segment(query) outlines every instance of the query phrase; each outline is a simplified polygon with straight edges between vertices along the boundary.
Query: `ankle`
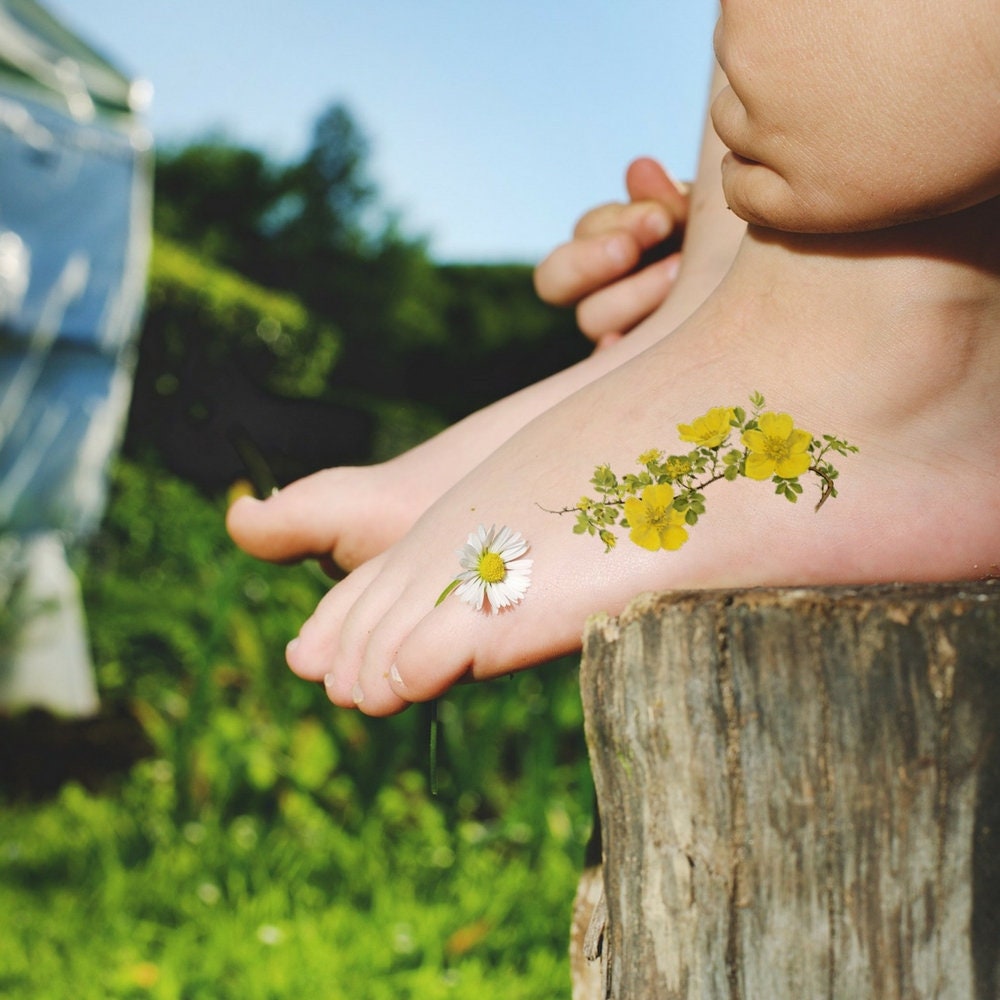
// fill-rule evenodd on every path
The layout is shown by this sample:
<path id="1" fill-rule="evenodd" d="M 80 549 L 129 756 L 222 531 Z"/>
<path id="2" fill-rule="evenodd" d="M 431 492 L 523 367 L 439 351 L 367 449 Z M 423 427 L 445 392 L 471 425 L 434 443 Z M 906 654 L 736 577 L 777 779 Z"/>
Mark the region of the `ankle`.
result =
<path id="1" fill-rule="evenodd" d="M 827 345 L 841 354 L 873 344 L 883 351 L 897 348 L 926 362 L 973 353 L 993 354 L 994 332 L 1000 324 L 1000 251 L 993 240 L 984 252 L 982 240 L 971 240 L 969 248 L 956 242 L 951 218 L 874 233 L 835 235 L 786 234 L 750 227 L 735 260 L 730 290 L 743 314 L 757 314 L 757 328 L 797 326 L 811 351 Z"/>

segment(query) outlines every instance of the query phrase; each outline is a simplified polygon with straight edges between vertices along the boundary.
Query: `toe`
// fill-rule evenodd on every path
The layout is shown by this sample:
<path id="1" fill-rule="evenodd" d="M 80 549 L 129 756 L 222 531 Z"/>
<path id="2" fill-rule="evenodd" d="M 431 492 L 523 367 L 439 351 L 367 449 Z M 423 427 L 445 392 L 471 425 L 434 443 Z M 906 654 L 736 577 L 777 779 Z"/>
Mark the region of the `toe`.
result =
<path id="1" fill-rule="evenodd" d="M 227 511 L 227 529 L 236 544 L 255 557 L 274 562 L 288 562 L 315 557 L 329 563 L 331 558 L 343 569 L 353 569 L 388 547 L 402 534 L 412 517 L 399 502 L 365 503 L 368 491 L 362 486 L 378 476 L 378 467 L 362 469 L 328 469 L 296 481 L 264 500 L 241 496 Z M 378 509 L 378 518 L 372 515 Z"/>
<path id="2" fill-rule="evenodd" d="M 389 683 L 397 695 L 413 702 L 423 702 L 439 696 L 461 679 L 485 680 L 506 675 L 579 650 L 583 626 L 589 609 L 584 606 L 564 606 L 553 603 L 558 596 L 553 587 L 533 586 L 523 602 L 494 615 L 476 610 L 458 600 L 449 600 L 418 621 L 399 644 L 390 671 Z M 562 606 L 560 615 L 551 614 L 552 606 Z"/>
<path id="3" fill-rule="evenodd" d="M 321 600 L 311 615 L 302 625 L 297 636 L 286 646 L 286 660 L 294 673 L 306 680 L 326 681 L 327 675 L 334 673 L 347 677 L 351 674 L 349 659 L 350 645 L 345 646 L 345 622 L 377 573 L 380 560 L 373 560 L 331 588 Z M 349 692 L 357 674 L 356 666 L 352 675 L 339 686 L 334 685 L 334 690 L 344 689 L 342 696 L 336 699 L 338 704 L 353 705 Z"/>
<path id="4" fill-rule="evenodd" d="M 412 702 L 423 702 L 441 695 L 470 672 L 475 662 L 476 637 L 481 633 L 481 623 L 472 616 L 482 614 L 456 602 L 436 609 L 419 621 L 399 645 L 389 668 L 388 683 L 395 694 Z M 484 640 L 490 641 L 488 632 Z"/>
<path id="5" fill-rule="evenodd" d="M 226 527 L 236 544 L 255 557 L 274 562 L 287 562 L 309 557 L 330 555 L 336 536 L 336 518 L 332 511 L 328 473 L 318 473 L 291 484 L 264 501 L 242 496 L 232 504 L 227 513 Z"/>

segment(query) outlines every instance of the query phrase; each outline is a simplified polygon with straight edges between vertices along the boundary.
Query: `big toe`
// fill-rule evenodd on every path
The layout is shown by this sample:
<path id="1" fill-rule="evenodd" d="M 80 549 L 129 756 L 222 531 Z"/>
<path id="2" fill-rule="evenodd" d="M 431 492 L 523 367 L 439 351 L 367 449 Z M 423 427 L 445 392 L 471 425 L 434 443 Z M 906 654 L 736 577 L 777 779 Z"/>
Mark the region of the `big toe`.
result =
<path id="1" fill-rule="evenodd" d="M 344 515 L 336 501 L 337 488 L 326 473 L 318 473 L 291 484 L 264 501 L 241 496 L 229 508 L 226 519 L 227 530 L 237 545 L 255 557 L 274 562 L 285 562 L 310 557 L 330 556 L 337 542 Z"/>

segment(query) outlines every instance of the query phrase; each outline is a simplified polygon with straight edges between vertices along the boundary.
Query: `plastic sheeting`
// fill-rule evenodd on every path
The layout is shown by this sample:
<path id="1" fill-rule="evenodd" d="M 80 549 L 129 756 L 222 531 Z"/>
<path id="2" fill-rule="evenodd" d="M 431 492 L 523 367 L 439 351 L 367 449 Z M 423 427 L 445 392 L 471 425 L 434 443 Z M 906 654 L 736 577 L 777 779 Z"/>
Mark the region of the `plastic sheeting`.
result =
<path id="1" fill-rule="evenodd" d="M 77 537 L 94 527 L 103 509 L 105 467 L 116 443 L 126 408 L 148 247 L 148 183 L 146 159 L 130 142 L 130 137 L 98 123 L 80 123 L 34 101 L 7 95 L 0 75 L 0 530 L 21 532 L 59 528 Z"/>
<path id="2" fill-rule="evenodd" d="M 131 91 L 127 80 L 31 0 L 0 0 L 0 536 L 23 551 L 6 566 L 21 566 L 24 588 L 50 590 L 63 602 L 80 600 L 57 566 L 54 545 L 72 545 L 95 528 L 104 510 L 108 467 L 121 436 L 128 406 L 150 239 L 150 143 L 142 123 L 122 103 Z M 0 699 L 17 667 L 0 663 Z M 61 619 L 72 624 L 76 619 L 70 611 Z M 66 649 L 80 644 L 64 636 Z M 58 698 L 60 710 L 73 710 Z"/>

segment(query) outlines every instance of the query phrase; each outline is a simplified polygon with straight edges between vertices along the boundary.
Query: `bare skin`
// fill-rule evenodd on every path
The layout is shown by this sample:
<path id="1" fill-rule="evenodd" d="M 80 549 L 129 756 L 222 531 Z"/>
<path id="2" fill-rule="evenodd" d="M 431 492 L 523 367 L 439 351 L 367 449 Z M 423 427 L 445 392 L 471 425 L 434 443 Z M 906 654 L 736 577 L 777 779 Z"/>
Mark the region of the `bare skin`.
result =
<path id="1" fill-rule="evenodd" d="M 752 224 L 727 275 L 699 309 L 677 329 L 663 325 L 658 310 L 624 341 L 644 348 L 533 420 L 429 508 L 403 540 L 359 569 L 327 595 L 286 652 L 291 669 L 305 678 L 323 680 L 334 703 L 382 716 L 440 694 L 460 679 L 494 677 L 576 648 L 585 618 L 594 611 L 616 612 L 643 589 L 963 579 L 996 574 L 1000 560 L 1000 443 L 993 431 L 1000 413 L 1000 167 L 1000 120 L 1000 21 L 990 0 L 940 8 L 932 24 L 919 0 L 902 0 L 890 9 L 858 0 L 820 8 L 804 0 L 724 0 L 715 49 L 733 80 L 712 105 L 718 131 L 734 151 L 724 159 L 723 182 L 728 203 Z M 844 462 L 839 497 L 817 513 L 774 497 L 768 485 L 745 480 L 713 487 L 707 514 L 678 552 L 649 552 L 623 541 L 610 556 L 544 509 L 573 504 L 599 461 L 624 470 L 648 447 L 672 448 L 674 428 L 717 405 L 738 405 L 755 389 L 812 433 L 836 432 L 862 449 Z M 454 552 L 477 523 L 510 525 L 529 539 L 535 570 L 523 603 L 497 616 L 484 615 L 453 597 L 436 607 L 437 596 L 459 569 Z M 969 52 L 970 72 L 954 74 L 954 52 Z"/>
<path id="2" fill-rule="evenodd" d="M 560 306 L 575 306 L 579 329 L 600 348 L 616 342 L 663 303 L 674 286 L 681 261 L 679 252 L 642 268 L 638 266 L 642 252 L 683 231 L 688 219 L 689 202 L 684 186 L 673 180 L 656 161 L 642 156 L 629 165 L 625 179 L 630 201 L 626 204 L 614 202 L 600 205 L 584 214 L 574 228 L 572 240 L 554 249 L 535 269 L 535 286 L 541 300 Z M 712 162 L 707 164 L 716 204 L 722 203 L 718 177 L 722 150 L 713 139 Z M 730 246 L 726 264 L 730 263 L 736 246 Z"/>
<path id="3" fill-rule="evenodd" d="M 686 228 L 683 260 L 675 281 L 664 262 L 627 277 L 644 249 L 658 242 L 687 207 L 653 161 L 643 161 L 630 169 L 630 188 L 635 200 L 629 205 L 606 205 L 583 216 L 573 242 L 556 250 L 539 268 L 536 281 L 545 300 L 561 304 L 577 303 L 581 323 L 602 348 L 582 362 L 479 411 L 409 452 L 379 466 L 331 468 L 295 482 L 264 502 L 245 497 L 236 501 L 227 514 L 227 527 L 235 542 L 257 558 L 282 562 L 314 556 L 352 570 L 399 540 L 433 502 L 524 425 L 573 393 L 640 353 L 667 330 L 676 327 L 702 302 L 729 267 L 745 225 L 725 207 L 718 181 L 723 148 L 709 127 L 703 146 L 699 175 Z M 626 338 L 621 334 L 655 310 L 660 320 L 654 327 L 641 326 Z M 719 74 L 713 84 L 713 94 L 725 83 Z"/>
<path id="4" fill-rule="evenodd" d="M 704 306 L 676 331 L 666 331 L 655 313 L 642 332 L 654 345 L 533 421 L 436 503 L 400 543 L 331 590 L 288 650 L 289 665 L 304 678 L 325 681 L 332 701 L 379 716 L 440 694 L 462 677 L 491 678 L 577 648 L 585 617 L 597 611 L 616 612 L 643 589 L 953 579 L 991 574 L 1000 562 L 1000 444 L 990 430 L 1000 418 L 1000 337 L 1000 251 L 988 236 L 1000 222 L 998 202 L 974 211 L 891 230 L 841 237 L 779 235 L 759 228 L 748 233 L 730 273 Z M 740 404 L 755 388 L 807 430 L 840 434 L 859 446 L 860 454 L 843 459 L 840 495 L 819 512 L 775 498 L 769 485 L 746 480 L 718 484 L 708 498 L 709 510 L 681 551 L 650 553 L 624 541 L 608 556 L 594 540 L 572 534 L 570 521 L 540 510 L 574 503 L 598 461 L 628 470 L 641 449 L 674 446 L 674 428 L 716 405 Z M 533 580 L 522 604 L 493 618 L 451 597 L 437 608 L 434 601 L 458 568 L 455 551 L 477 523 L 510 525 L 531 541 Z"/>
<path id="5" fill-rule="evenodd" d="M 715 98 L 711 116 L 730 153 L 724 160 L 723 178 L 728 204 L 745 220 L 773 228 L 801 232 L 848 232 L 892 226 L 970 207 L 1000 194 L 1000 166 L 997 107 L 1000 103 L 1000 15 L 994 0 L 967 0 L 951 8 L 931 7 L 919 0 L 874 4 L 851 0 L 820 6 L 808 0 L 724 0 L 715 35 L 716 55 L 730 82 Z"/>

